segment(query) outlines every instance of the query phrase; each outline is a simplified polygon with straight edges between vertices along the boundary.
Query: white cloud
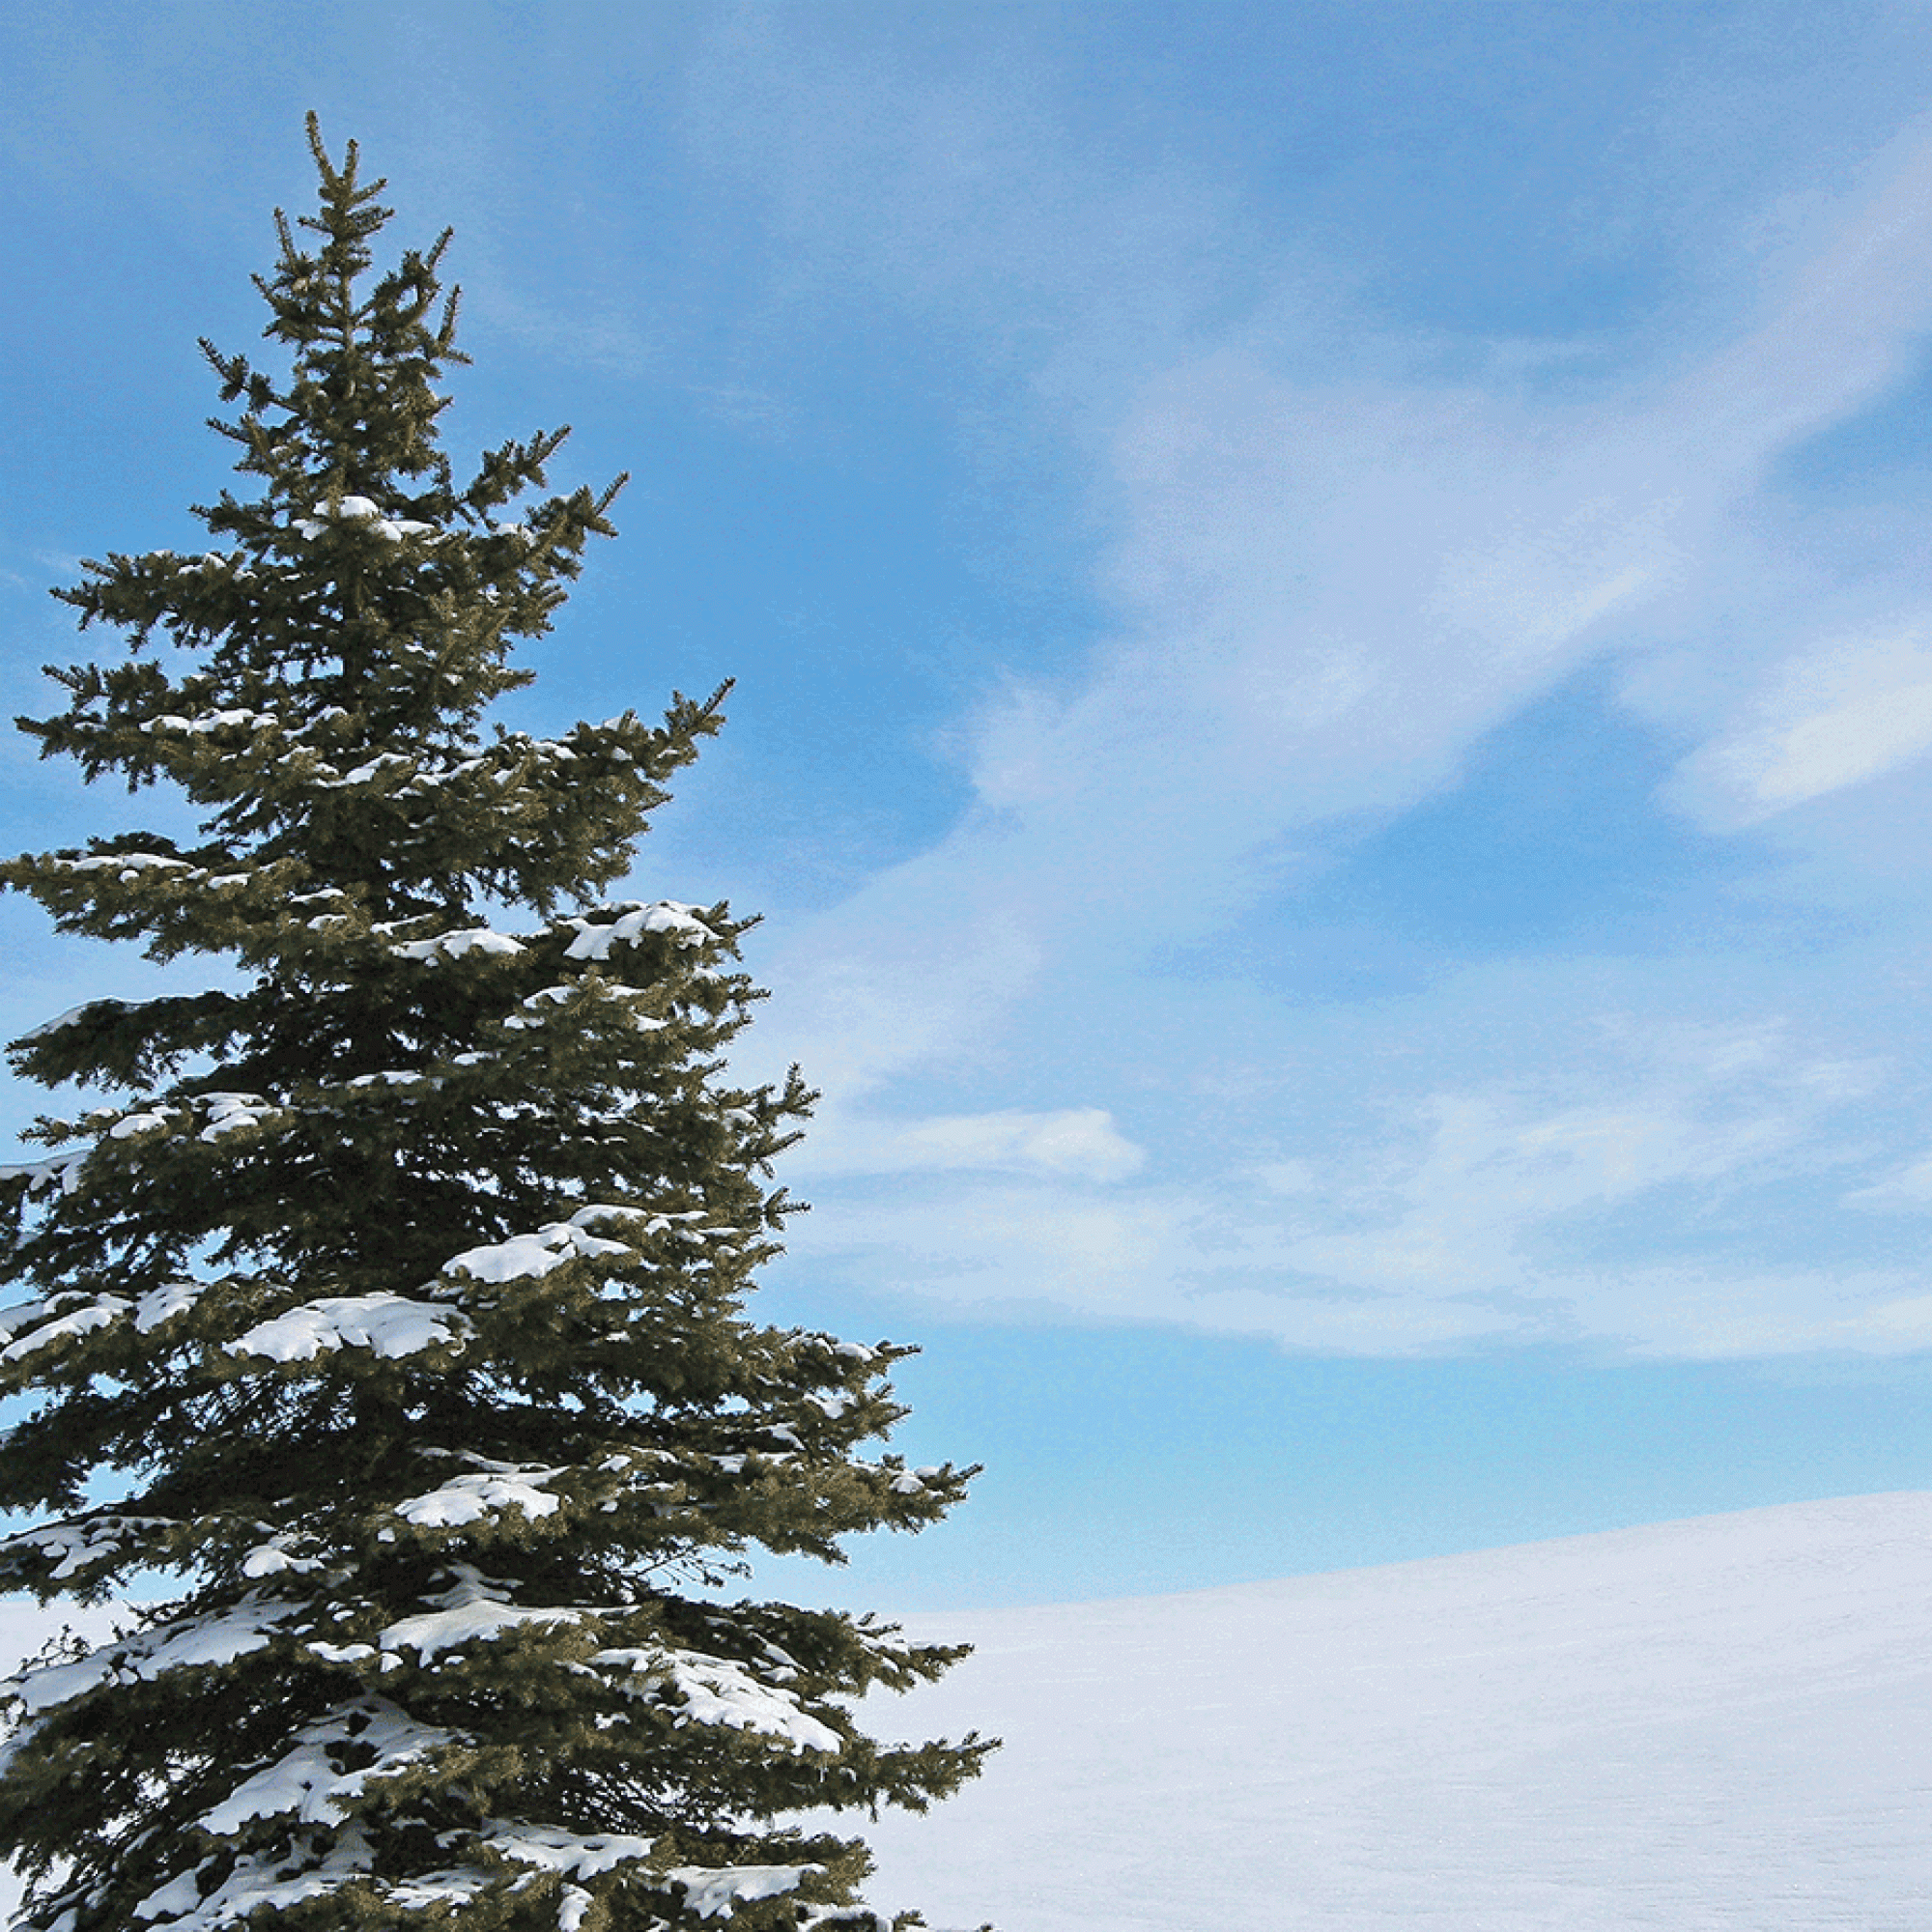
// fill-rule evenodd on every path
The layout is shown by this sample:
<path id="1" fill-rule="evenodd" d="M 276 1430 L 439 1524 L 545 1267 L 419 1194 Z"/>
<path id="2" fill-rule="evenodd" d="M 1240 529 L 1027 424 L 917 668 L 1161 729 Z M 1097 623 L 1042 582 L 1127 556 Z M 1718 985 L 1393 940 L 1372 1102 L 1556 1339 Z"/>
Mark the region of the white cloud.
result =
<path id="1" fill-rule="evenodd" d="M 1705 819 L 1747 823 L 1889 771 L 1932 747 L 1932 615 L 1922 615 L 1875 636 L 1822 642 L 1778 666 L 1769 689 L 1751 703 L 1734 726 L 1686 761 L 1678 780 L 1688 797 L 1703 802 Z"/>
<path id="2" fill-rule="evenodd" d="M 820 1122 L 793 1169 L 806 1183 L 818 1175 L 1004 1170 L 1063 1177 L 1074 1180 L 1110 1182 L 1127 1179 L 1145 1164 L 1145 1151 L 1122 1136 L 1106 1109 L 1084 1108 L 1042 1112 L 1013 1110 L 897 1120 L 834 1115 Z"/>
<path id="3" fill-rule="evenodd" d="M 1932 1153 L 1927 1153 L 1869 1186 L 1854 1190 L 1843 1196 L 1845 1206 L 1886 1211 L 1924 1212 L 1932 1209 Z"/>
<path id="4" fill-rule="evenodd" d="M 1843 1175 L 1872 1164 L 1868 1113 L 1894 1071 L 1882 1061 L 1804 1048 L 1785 1026 L 1598 1020 L 1551 1033 L 1547 987 L 1544 1025 L 1519 1076 L 1459 1085 L 1429 1082 L 1398 1108 L 1390 1097 L 1347 1127 L 1309 1092 L 1296 1136 L 1278 1151 L 1214 1172 L 1179 1175 L 1174 1155 L 1101 1191 L 1045 1174 L 948 1171 L 846 1158 L 838 1145 L 809 1189 L 820 1210 L 792 1245 L 801 1261 L 835 1279 L 922 1298 L 960 1316 L 1052 1310 L 1088 1320 L 1170 1322 L 1263 1337 L 1295 1349 L 1391 1355 L 1460 1346 L 1588 1341 L 1630 1352 L 1706 1356 L 1829 1348 L 1885 1351 L 1921 1346 L 1918 1297 L 1932 1288 L 1932 1270 L 1896 1265 L 1861 1246 L 1861 1217 L 1836 1214 Z M 1463 1010 L 1428 998 L 1408 1017 L 1459 1034 L 1508 1011 L 1520 974 Z"/>
<path id="5" fill-rule="evenodd" d="M 1579 1252 L 1577 1236 L 1551 1236 L 1564 1222 L 1617 1209 L 1647 1194 L 1690 1183 L 1706 1190 L 1760 1182 L 1813 1133 L 1830 1111 L 1879 1079 L 1877 1068 L 1794 1061 L 1771 1033 L 1752 1030 L 1700 1033 L 1672 1028 L 1663 1037 L 1631 1042 L 1631 1065 L 1593 1093 L 1557 1101 L 1507 1088 L 1436 1094 L 1423 1104 L 1424 1145 L 1398 1172 L 1365 1187 L 1332 1179 L 1323 1203 L 1326 1226 L 1285 1241 L 1278 1253 L 1288 1268 L 1339 1285 L 1379 1293 L 1549 1295 L 1552 1284 L 1580 1272 L 1562 1257 Z M 1573 1064 L 1545 1084 L 1560 1091 L 1593 1085 Z"/>
<path id="6" fill-rule="evenodd" d="M 1829 1350 L 1889 1354 L 1932 1346 L 1932 1268 L 1766 1264 L 1677 1259 L 1590 1264 L 1532 1252 L 1544 1226 L 1534 1205 L 1484 1201 L 1464 1224 L 1407 1212 L 1341 1243 L 1300 1234 L 1236 1179 L 1214 1187 L 1150 1186 L 1093 1196 L 1017 1180 L 962 1183 L 936 1178 L 908 1187 L 903 1179 L 833 1197 L 790 1236 L 794 1260 L 819 1275 L 918 1301 L 923 1319 L 1054 1315 L 1109 1322 L 1165 1322 L 1255 1338 L 1298 1350 L 1398 1357 L 1460 1347 L 1589 1342 L 1640 1356 L 1712 1359 Z"/>

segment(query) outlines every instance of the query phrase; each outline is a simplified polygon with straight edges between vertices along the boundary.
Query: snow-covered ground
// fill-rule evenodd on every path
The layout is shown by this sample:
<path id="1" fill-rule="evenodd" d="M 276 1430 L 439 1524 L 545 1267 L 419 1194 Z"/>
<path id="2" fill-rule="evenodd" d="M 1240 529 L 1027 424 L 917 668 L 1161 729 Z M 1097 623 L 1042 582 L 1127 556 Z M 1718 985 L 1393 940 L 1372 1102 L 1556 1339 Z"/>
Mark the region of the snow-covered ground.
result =
<path id="1" fill-rule="evenodd" d="M 914 1634 L 973 1639 L 980 1651 L 940 1685 L 871 1713 L 878 1728 L 922 1737 L 980 1726 L 1008 1740 L 981 1781 L 923 1820 L 884 1819 L 870 1833 L 881 1858 L 875 1902 L 922 1905 L 935 1928 L 997 1923 L 1001 1932 L 1580 1932 L 1932 1928 L 1932 1494 L 1910 1492 L 1777 1507 L 1432 1560 L 1162 1598 L 905 1618 Z"/>
<path id="2" fill-rule="evenodd" d="M 1364 1932 L 1808 1931 L 1925 1932 L 1932 1927 L 1932 1493 L 1911 1492 L 1785 1506 L 1439 1559 L 1163 1598 L 905 1618 L 909 1633 L 980 1646 L 943 1684 L 869 1710 L 874 1729 L 903 1737 L 992 1730 L 1008 1741 L 980 1782 L 924 1819 L 885 1818 L 867 1830 L 881 1857 L 874 1902 L 922 1905 L 934 1927 L 975 1927 L 989 1918 L 1005 1932 L 1285 1932 L 1308 1926 Z M 0 1639 L 14 1656 L 37 1647 L 51 1619 L 28 1606 L 0 1609 Z"/>

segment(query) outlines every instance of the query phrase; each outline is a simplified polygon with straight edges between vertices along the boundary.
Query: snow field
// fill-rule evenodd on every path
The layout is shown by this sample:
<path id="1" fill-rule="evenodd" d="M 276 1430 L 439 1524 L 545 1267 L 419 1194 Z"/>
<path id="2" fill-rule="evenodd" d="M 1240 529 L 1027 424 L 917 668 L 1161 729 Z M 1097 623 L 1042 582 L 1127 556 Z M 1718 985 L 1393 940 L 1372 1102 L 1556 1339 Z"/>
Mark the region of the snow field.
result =
<path id="1" fill-rule="evenodd" d="M 1791 1505 L 1418 1562 L 1160 1598 L 902 1618 L 914 1638 L 974 1641 L 980 1650 L 939 1685 L 873 1702 L 872 1728 L 887 1736 L 952 1735 L 974 1725 L 1007 1740 L 980 1780 L 923 1819 L 889 1816 L 866 1830 L 880 1863 L 868 1895 L 887 1910 L 919 1903 L 936 1929 L 997 1924 L 1001 1932 L 1923 1932 L 1932 1925 L 1932 1494 L 1913 1492 Z"/>

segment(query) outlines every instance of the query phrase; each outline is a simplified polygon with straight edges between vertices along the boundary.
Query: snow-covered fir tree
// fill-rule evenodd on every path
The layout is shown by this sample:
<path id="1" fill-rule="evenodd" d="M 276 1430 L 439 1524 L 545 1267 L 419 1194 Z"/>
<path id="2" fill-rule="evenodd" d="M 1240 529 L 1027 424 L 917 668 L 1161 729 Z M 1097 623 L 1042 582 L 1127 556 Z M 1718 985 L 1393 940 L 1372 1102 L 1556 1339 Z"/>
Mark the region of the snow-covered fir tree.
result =
<path id="1" fill-rule="evenodd" d="M 860 1454 L 902 1414 L 885 1378 L 905 1350 L 748 1321 L 745 1298 L 788 1208 L 769 1171 L 810 1105 L 805 1086 L 735 1087 L 721 1056 L 757 995 L 735 962 L 746 923 L 724 907 L 609 899 L 671 776 L 720 724 L 719 696 L 539 738 L 481 723 L 491 700 L 526 682 L 507 647 L 546 632 L 615 492 L 542 495 L 561 432 L 501 446 L 461 482 L 438 445 L 439 376 L 458 355 L 435 246 L 372 274 L 381 185 L 332 162 L 311 123 L 320 213 L 291 226 L 263 291 L 282 375 L 211 347 L 245 487 L 198 511 L 213 549 L 110 555 L 59 596 L 130 642 L 114 663 L 59 670 L 67 708 L 24 727 L 87 773 L 177 787 L 202 813 L 197 844 L 137 831 L 0 867 L 65 932 L 227 961 L 222 989 L 137 1002 L 93 999 L 14 1044 L 14 1065 L 32 1081 L 104 1089 L 110 1104 L 37 1126 L 46 1157 L 5 1171 L 0 1269 L 27 1296 L 0 1320 L 0 1386 L 25 1413 L 0 1439 L 0 1506 L 36 1523 L 0 1544 L 0 1587 L 98 1603 L 158 1572 L 176 1592 L 94 1649 L 71 1644 L 17 1677 L 0 1788 L 0 1846 L 35 1882 L 18 1925 L 40 1932 L 212 1932 L 222 1925 L 599 1932 L 885 1925 L 861 1900 L 864 1840 L 797 1822 L 821 1807 L 925 1806 L 978 1769 L 984 1741 L 886 1747 L 856 1725 L 857 1693 L 937 1676 L 959 1651 L 911 1647 L 880 1621 L 735 1599 L 717 1585 L 748 1549 L 836 1557 L 848 1534 L 932 1522 L 974 1472 Z"/>

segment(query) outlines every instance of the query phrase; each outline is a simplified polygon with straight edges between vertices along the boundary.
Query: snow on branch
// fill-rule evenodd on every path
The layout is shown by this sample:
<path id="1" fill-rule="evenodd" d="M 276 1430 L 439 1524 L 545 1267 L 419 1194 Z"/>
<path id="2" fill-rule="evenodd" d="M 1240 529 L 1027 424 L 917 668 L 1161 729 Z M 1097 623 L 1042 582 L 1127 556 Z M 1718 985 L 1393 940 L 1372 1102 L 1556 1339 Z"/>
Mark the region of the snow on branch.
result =
<path id="1" fill-rule="evenodd" d="M 681 948 L 717 943 L 720 935 L 696 917 L 696 907 L 668 900 L 648 903 L 634 901 L 605 909 L 619 912 L 619 917 L 606 924 L 587 918 L 574 918 L 561 922 L 576 933 L 564 956 L 579 960 L 605 960 L 615 944 L 633 945 L 645 934 L 668 933 Z"/>
<path id="2" fill-rule="evenodd" d="M 258 1914 L 276 1915 L 352 1885 L 396 1915 L 445 1914 L 468 1907 L 503 1883 L 500 1873 L 474 1867 L 443 1870 L 400 1880 L 377 1876 L 375 1851 L 358 1820 L 351 1819 L 298 1833 L 295 1854 L 242 1852 L 205 1898 L 201 1893 L 206 1875 L 220 1862 L 213 1858 L 168 1881 L 134 1907 L 132 1917 L 164 1932 L 215 1932 L 215 1928 L 243 1923 Z M 559 1932 L 573 1932 L 582 1921 L 582 1908 L 570 1915 L 569 1887 L 558 1916 Z M 669 1932 L 665 1920 L 655 1917 L 637 1932 Z M 588 1903 L 588 1895 L 576 1890 L 576 1897 Z"/>
<path id="3" fill-rule="evenodd" d="M 358 495 L 345 495 L 333 505 L 318 505 L 319 516 L 297 519 L 292 526 L 299 537 L 310 542 L 325 534 L 332 522 L 362 525 L 383 541 L 399 542 L 408 536 L 438 537 L 444 535 L 435 525 L 413 519 L 387 517 L 374 500 Z"/>
<path id="4" fill-rule="evenodd" d="M 684 1888 L 686 1907 L 703 1918 L 725 1917 L 736 1903 L 768 1899 L 794 1891 L 807 1876 L 824 1869 L 816 1864 L 796 1865 L 745 1865 L 715 1868 L 674 1867 L 665 1874 L 669 1881 Z"/>
<path id="5" fill-rule="evenodd" d="M 0 1333 L 14 1337 L 0 1352 L 0 1363 L 15 1363 L 64 1341 L 111 1325 L 134 1306 L 125 1297 L 110 1293 L 89 1296 L 74 1291 L 69 1291 L 0 1313 Z"/>
<path id="6" fill-rule="evenodd" d="M 582 996 L 588 985 L 604 998 L 623 1002 L 648 1000 L 655 997 L 650 989 L 629 987 L 610 981 L 590 981 L 577 984 L 558 984 L 541 989 L 520 1001 L 521 1010 L 504 1018 L 500 1023 L 508 1031 L 534 1031 L 545 1024 L 549 1009 L 554 1009 Z M 661 1031 L 669 1024 L 665 1019 L 633 1011 L 625 1016 L 640 1032 Z"/>
<path id="7" fill-rule="evenodd" d="M 444 1264 L 442 1274 L 467 1276 L 479 1282 L 499 1283 L 521 1278 L 540 1276 L 577 1258 L 633 1254 L 637 1243 L 605 1239 L 587 1232 L 598 1220 L 639 1210 L 599 1206 L 580 1209 L 570 1220 L 552 1223 L 532 1234 L 524 1234 L 464 1251 Z M 669 1225 L 668 1217 L 654 1215 L 653 1220 Z"/>
<path id="8" fill-rule="evenodd" d="M 445 1651 L 474 1641 L 493 1641 L 512 1630 L 531 1625 L 574 1624 L 597 1621 L 605 1612 L 586 1608 L 518 1606 L 497 1593 L 491 1584 L 471 1566 L 458 1564 L 451 1569 L 457 1580 L 436 1609 L 399 1620 L 382 1631 L 380 1640 L 384 1651 L 413 1650 L 424 1663 Z"/>
<path id="9" fill-rule="evenodd" d="M 0 1165 L 0 1183 L 24 1182 L 27 1193 L 35 1194 L 56 1190 L 71 1195 L 78 1187 L 78 1171 L 90 1156 L 92 1150 L 77 1150 L 61 1153 L 44 1160 L 30 1163 Z"/>
<path id="10" fill-rule="evenodd" d="M 194 1306 L 206 1290 L 204 1284 L 175 1280 L 144 1293 L 136 1301 L 111 1293 L 89 1295 L 85 1291 L 65 1290 L 0 1311 L 0 1364 L 20 1363 L 55 1345 L 108 1328 L 131 1314 L 136 1332 L 147 1335 Z"/>
<path id="11" fill-rule="evenodd" d="M 359 1825 L 353 1819 L 330 1833 L 327 1849 L 305 1867 L 288 1868 L 288 1861 L 273 1853 L 242 1853 L 226 1876 L 204 1899 L 200 1878 L 216 1861 L 211 1860 L 171 1879 L 134 1907 L 132 1917 L 174 1932 L 213 1932 L 216 1927 L 243 1922 L 259 1911 L 283 1911 L 350 1884 L 370 1885 L 375 1854 Z M 488 1883 L 478 1874 L 465 1889 L 399 1886 L 384 1889 L 384 1896 L 400 1906 L 466 1902 Z M 426 1895 L 405 1899 L 404 1890 Z"/>
<path id="12" fill-rule="evenodd" d="M 205 875 L 203 869 L 174 856 L 141 851 L 129 851 L 81 859 L 57 859 L 55 863 L 64 870 L 74 872 L 113 871 L 122 884 L 137 883 L 148 871 L 185 871 L 199 876 Z"/>
<path id="13" fill-rule="evenodd" d="M 48 1565 L 51 1581 L 66 1581 L 82 1577 L 89 1571 L 120 1563 L 131 1549 L 138 1550 L 176 1524 L 172 1519 L 106 1514 L 36 1528 L 0 1540 L 0 1570 L 13 1567 L 7 1560 L 14 1556 L 36 1556 Z"/>
<path id="14" fill-rule="evenodd" d="M 506 1821 L 492 1821 L 482 1834 L 482 1841 L 502 1856 L 516 1862 L 576 1879 L 599 1876 L 624 1863 L 648 1860 L 654 1849 L 653 1841 L 638 1836 L 612 1833 L 584 1837 L 561 1830 Z"/>
<path id="15" fill-rule="evenodd" d="M 205 713 L 192 718 L 175 714 L 159 714 L 144 722 L 140 728 L 149 733 L 168 732 L 194 735 L 206 735 L 219 730 L 240 728 L 252 730 L 279 726 L 282 721 L 273 714 L 233 708 Z"/>
<path id="16" fill-rule="evenodd" d="M 364 1695 L 296 1733 L 296 1747 L 278 1761 L 247 1777 L 197 1822 L 200 1830 L 215 1836 L 232 1836 L 255 1819 L 291 1816 L 303 1824 L 338 1824 L 347 1804 L 359 1796 L 371 1780 L 394 1775 L 439 1748 L 467 1742 L 457 1733 L 418 1722 L 384 1698 Z M 355 1770 L 344 1770 L 340 1760 L 348 1749 L 368 1760 Z"/>
<path id="17" fill-rule="evenodd" d="M 619 1673 L 617 1688 L 634 1696 L 663 1698 L 678 1711 L 677 1727 L 694 1724 L 740 1730 L 782 1741 L 788 1750 L 838 1753 L 845 1744 L 838 1732 L 806 1712 L 794 1697 L 760 1680 L 739 1662 L 658 1648 L 609 1649 L 592 1655 L 589 1664 Z"/>
<path id="18" fill-rule="evenodd" d="M 440 959 L 461 957 L 470 952 L 506 956 L 521 953 L 526 949 L 516 940 L 486 927 L 479 926 L 453 931 L 423 940 L 393 943 L 389 950 L 395 956 L 432 963 Z"/>
<path id="19" fill-rule="evenodd" d="M 153 1682 L 175 1670 L 222 1666 L 269 1645 L 277 1627 L 304 1607 L 297 1604 L 275 1603 L 252 1595 L 229 1611 L 188 1618 L 109 1643 L 75 1661 L 30 1666 L 5 1681 L 6 1690 L 20 1700 L 31 1719 L 108 1683 Z"/>
<path id="20" fill-rule="evenodd" d="M 256 1357 L 283 1363 L 307 1360 L 345 1347 L 368 1348 L 378 1359 L 399 1359 L 439 1346 L 460 1351 L 475 1329 L 468 1318 L 455 1309 L 387 1293 L 376 1293 L 358 1296 L 326 1297 L 302 1305 L 255 1325 L 239 1338 L 224 1345 L 224 1352 L 233 1357 Z"/>
<path id="21" fill-rule="evenodd" d="M 139 1006 L 155 1002 L 130 1002 L 115 998 L 103 998 L 90 1001 L 68 1009 L 18 1037 L 12 1044 L 15 1049 L 44 1040 L 70 1027 L 94 1019 L 101 1019 L 134 1010 Z"/>
<path id="22" fill-rule="evenodd" d="M 466 1461 L 482 1465 L 470 1473 L 452 1477 L 435 1489 L 395 1505 L 396 1516 L 419 1527 L 453 1527 L 517 1509 L 532 1520 L 554 1514 L 561 1506 L 559 1497 L 539 1486 L 566 1474 L 566 1468 L 498 1463 L 466 1452 L 459 1452 Z"/>

